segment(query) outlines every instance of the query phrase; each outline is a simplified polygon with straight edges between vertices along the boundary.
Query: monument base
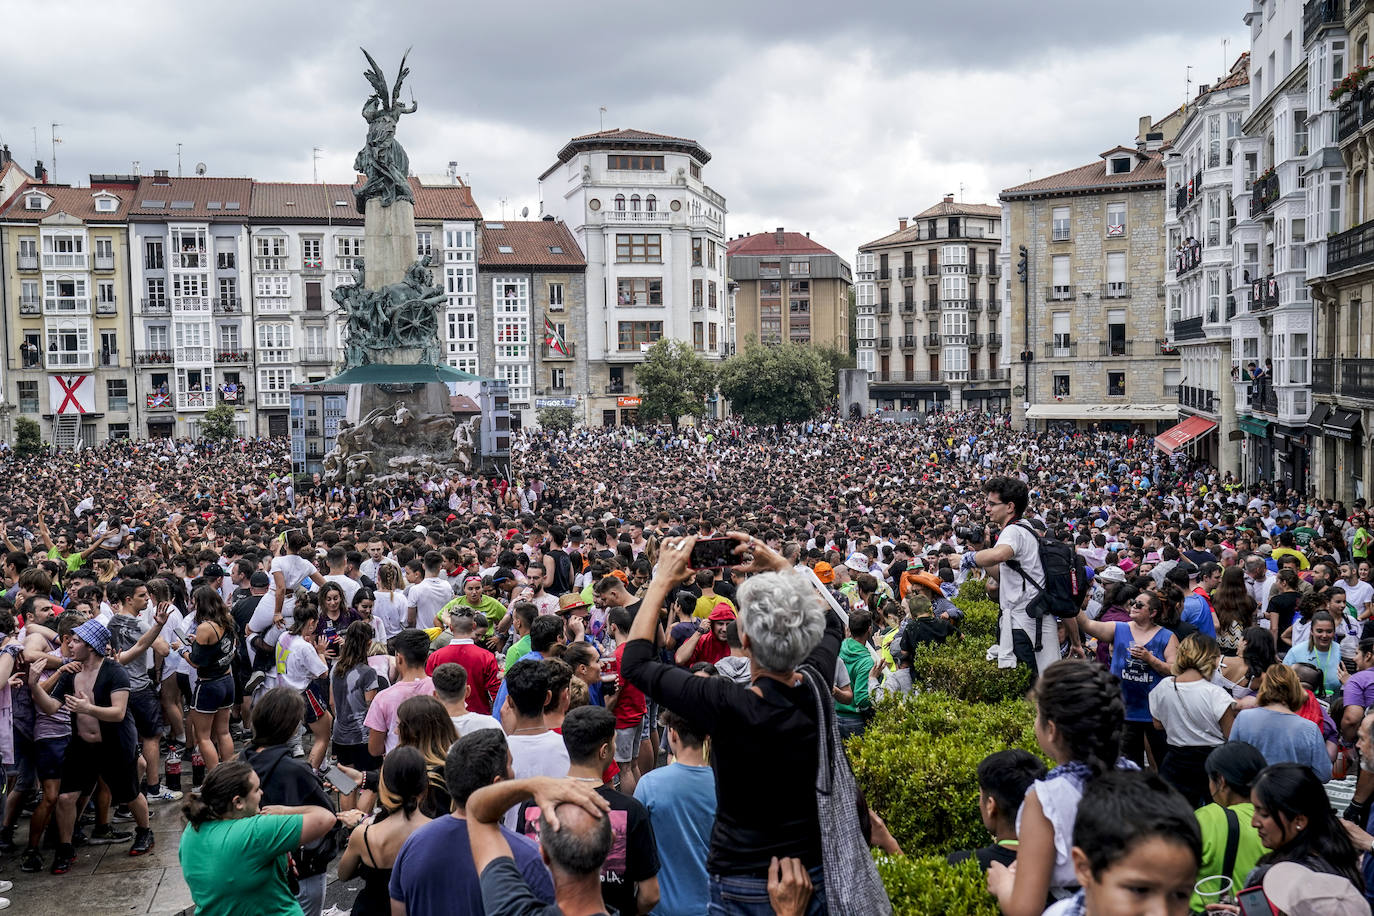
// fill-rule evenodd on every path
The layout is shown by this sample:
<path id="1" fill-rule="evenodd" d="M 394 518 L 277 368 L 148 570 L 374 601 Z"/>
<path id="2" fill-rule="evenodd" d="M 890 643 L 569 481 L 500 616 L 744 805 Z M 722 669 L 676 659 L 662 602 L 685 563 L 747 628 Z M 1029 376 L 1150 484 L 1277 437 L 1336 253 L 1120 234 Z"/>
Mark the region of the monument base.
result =
<path id="1" fill-rule="evenodd" d="M 441 382 L 385 384 L 350 384 L 345 418 L 336 436 L 336 447 L 326 458 L 322 477 L 328 482 L 354 483 L 413 473 L 438 473 L 453 469 L 471 473 L 475 463 L 475 434 L 468 423 L 460 426 L 453 416 L 448 386 Z"/>
<path id="2" fill-rule="evenodd" d="M 396 200 L 389 206 L 383 206 L 380 199 L 374 197 L 365 201 L 365 261 L 368 286 L 373 289 L 404 281 L 408 270 L 418 257 L 413 203 L 403 200 Z"/>

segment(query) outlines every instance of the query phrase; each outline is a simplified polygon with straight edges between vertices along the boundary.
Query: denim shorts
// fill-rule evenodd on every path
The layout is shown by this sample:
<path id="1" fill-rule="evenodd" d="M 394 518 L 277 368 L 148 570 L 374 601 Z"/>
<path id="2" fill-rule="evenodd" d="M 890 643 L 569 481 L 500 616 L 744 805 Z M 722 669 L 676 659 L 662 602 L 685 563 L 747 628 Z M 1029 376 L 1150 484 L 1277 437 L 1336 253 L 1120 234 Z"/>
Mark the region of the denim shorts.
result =
<path id="1" fill-rule="evenodd" d="M 710 891 L 710 901 L 707 912 L 709 916 L 772 916 L 775 912 L 769 900 L 766 877 L 709 875 Z M 812 896 L 805 912 L 806 916 L 828 916 L 828 907 L 825 900 L 823 870 L 819 866 L 807 870 L 814 888 Z"/>

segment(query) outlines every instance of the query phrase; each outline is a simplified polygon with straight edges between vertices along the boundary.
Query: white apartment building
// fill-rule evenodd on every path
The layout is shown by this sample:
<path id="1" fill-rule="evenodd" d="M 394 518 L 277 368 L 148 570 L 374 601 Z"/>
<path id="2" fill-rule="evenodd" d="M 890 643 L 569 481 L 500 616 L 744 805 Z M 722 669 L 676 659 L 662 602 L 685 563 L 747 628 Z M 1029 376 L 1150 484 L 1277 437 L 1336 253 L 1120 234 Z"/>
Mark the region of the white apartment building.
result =
<path id="1" fill-rule="evenodd" d="M 562 221 L 571 230 L 586 258 L 587 416 L 633 423 L 638 401 L 632 373 L 650 344 L 665 337 L 692 343 L 696 324 L 722 345 L 703 356 L 718 360 L 728 349 L 725 200 L 702 179 L 711 155 L 696 141 L 635 130 L 616 129 L 573 138 L 558 153 L 557 162 L 540 176 L 541 213 Z"/>
<path id="2" fill-rule="evenodd" d="M 1236 223 L 1236 208 L 1233 202 L 1233 154 L 1230 141 L 1240 136 L 1242 123 L 1250 103 L 1247 54 L 1242 54 L 1215 85 L 1202 85 L 1188 107 L 1183 125 L 1166 156 L 1168 198 L 1165 225 L 1167 235 L 1165 284 L 1169 313 L 1169 339 L 1179 353 L 1179 369 L 1165 369 L 1164 386 L 1177 388 L 1181 424 L 1156 440 L 1170 455 L 1180 447 L 1239 477 L 1241 445 L 1232 434 L 1236 429 L 1235 387 L 1232 383 L 1231 327 L 1239 309 L 1233 289 L 1232 233 Z M 1248 206 L 1248 199 L 1241 197 L 1242 208 Z"/>
<path id="3" fill-rule="evenodd" d="M 1314 340 L 1313 305 L 1308 283 L 1325 274 L 1325 236 L 1339 228 L 1345 169 L 1337 144 L 1335 106 L 1326 96 L 1348 67 L 1342 20 L 1325 14 L 1326 4 L 1291 0 L 1254 0 L 1244 20 L 1251 30 L 1250 101 L 1240 137 L 1231 142 L 1234 165 L 1232 198 L 1239 202 L 1232 254 L 1238 313 L 1231 326 L 1233 371 L 1240 429 L 1244 432 L 1242 470 L 1245 483 L 1269 480 L 1288 488 L 1307 489 L 1311 443 L 1307 424 L 1312 412 L 1311 359 Z M 1252 381 L 1252 363 L 1261 378 Z"/>

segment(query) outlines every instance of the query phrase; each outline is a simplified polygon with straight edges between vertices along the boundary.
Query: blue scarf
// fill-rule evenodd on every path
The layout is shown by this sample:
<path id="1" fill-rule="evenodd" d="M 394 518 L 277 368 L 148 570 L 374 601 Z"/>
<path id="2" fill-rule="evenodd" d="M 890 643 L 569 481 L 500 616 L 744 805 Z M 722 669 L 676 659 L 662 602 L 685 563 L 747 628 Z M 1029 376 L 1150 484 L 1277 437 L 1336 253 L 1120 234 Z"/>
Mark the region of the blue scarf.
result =
<path id="1" fill-rule="evenodd" d="M 1044 779 L 1048 780 L 1059 778 L 1072 778 L 1080 788 L 1086 784 L 1092 776 L 1092 769 L 1087 763 L 1080 761 L 1069 761 L 1053 768 Z M 1124 757 L 1119 757 L 1115 766 L 1116 770 L 1137 771 L 1141 768 L 1135 762 Z"/>

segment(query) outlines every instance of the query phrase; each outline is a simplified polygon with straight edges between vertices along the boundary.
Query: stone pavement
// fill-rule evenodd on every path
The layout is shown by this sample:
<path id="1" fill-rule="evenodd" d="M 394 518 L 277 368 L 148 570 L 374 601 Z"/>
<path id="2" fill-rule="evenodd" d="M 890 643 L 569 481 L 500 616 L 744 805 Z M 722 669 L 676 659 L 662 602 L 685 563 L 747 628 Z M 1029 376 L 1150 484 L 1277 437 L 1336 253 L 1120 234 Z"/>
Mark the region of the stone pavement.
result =
<path id="1" fill-rule="evenodd" d="M 183 880 L 178 857 L 179 838 L 184 825 L 179 802 L 152 805 L 151 824 L 157 840 L 153 851 L 143 856 L 129 857 L 130 842 L 106 846 L 88 846 L 78 849 L 77 865 L 65 876 L 53 876 L 46 871 L 30 874 L 19 871 L 17 855 L 0 859 L 0 878 L 12 881 L 15 886 L 7 895 L 12 904 L 3 916 L 31 914 L 72 914 L 78 916 L 126 916 L 130 914 L 195 914 L 190 894 Z M 362 881 L 342 884 L 333 879 L 333 866 L 324 907 L 337 906 L 346 914 Z M 15 841 L 21 844 L 27 843 L 27 820 L 21 820 Z M 45 865 L 50 865 L 54 853 L 45 850 Z M 133 831 L 132 823 L 118 823 L 119 829 Z"/>

